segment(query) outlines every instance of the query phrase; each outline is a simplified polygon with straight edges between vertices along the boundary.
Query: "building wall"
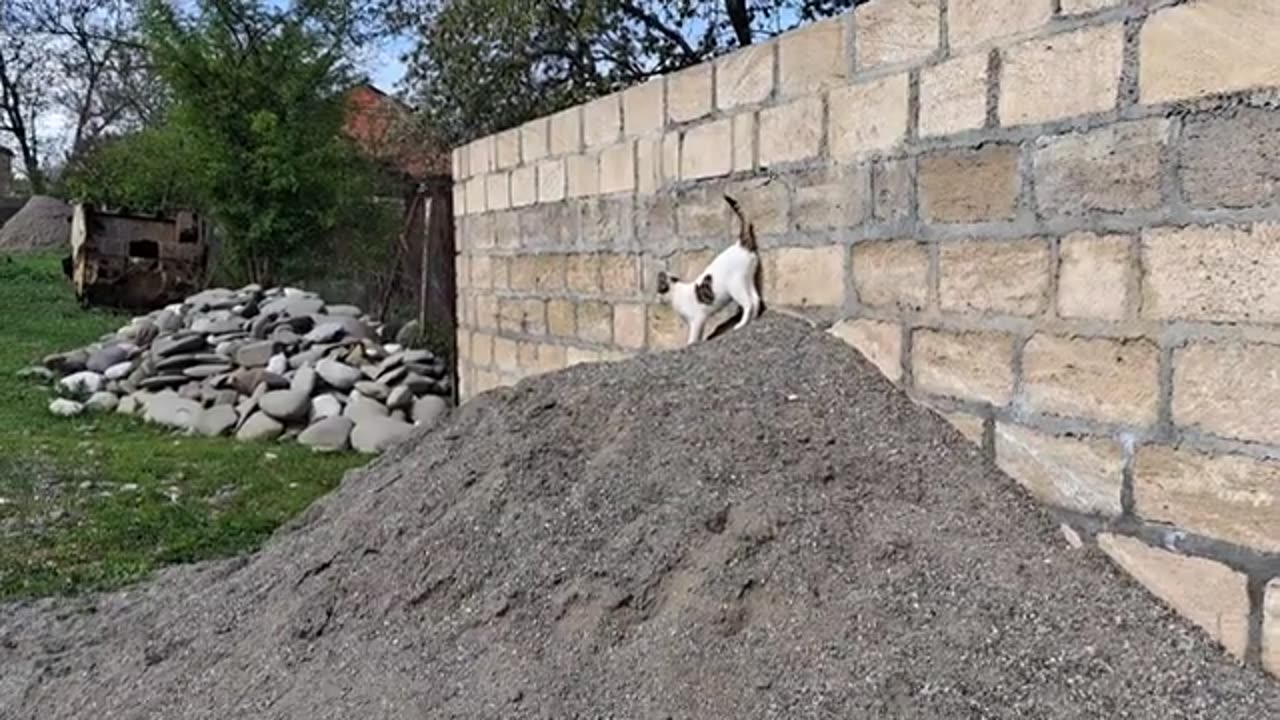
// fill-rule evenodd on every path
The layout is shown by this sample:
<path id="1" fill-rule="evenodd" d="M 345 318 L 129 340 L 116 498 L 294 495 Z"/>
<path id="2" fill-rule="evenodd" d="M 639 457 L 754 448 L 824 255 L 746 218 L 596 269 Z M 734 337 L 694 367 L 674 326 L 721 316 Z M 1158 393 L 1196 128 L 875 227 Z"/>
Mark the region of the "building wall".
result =
<path id="1" fill-rule="evenodd" d="M 855 12 L 456 149 L 460 371 L 464 396 L 578 362 L 606 360 L 680 346 L 685 329 L 654 293 L 659 269 L 692 277 L 735 233 L 722 193 L 736 194 L 761 235 L 765 301 L 809 314 L 870 358 L 884 373 L 988 449 L 1000 467 L 1098 543 L 1120 565 L 1241 658 L 1280 673 L 1280 167 L 1280 34 L 1256 31 L 1280 26 L 1280 4 L 1270 0 L 875 0 Z"/>
<path id="2" fill-rule="evenodd" d="M 13 181 L 12 168 L 13 156 L 6 150 L 0 147 L 0 198 L 11 196 Z"/>

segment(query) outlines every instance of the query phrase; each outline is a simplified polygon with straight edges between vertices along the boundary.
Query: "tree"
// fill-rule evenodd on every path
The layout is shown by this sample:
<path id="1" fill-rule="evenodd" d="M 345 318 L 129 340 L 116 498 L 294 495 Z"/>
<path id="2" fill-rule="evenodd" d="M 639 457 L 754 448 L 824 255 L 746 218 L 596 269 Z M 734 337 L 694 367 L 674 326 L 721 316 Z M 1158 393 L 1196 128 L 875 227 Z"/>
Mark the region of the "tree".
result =
<path id="1" fill-rule="evenodd" d="M 162 106 L 163 94 L 149 74 L 140 39 L 132 0 L 12 0 L 18 15 L 19 27 L 49 51 L 57 80 L 47 89 L 51 102 L 70 122 L 69 159 L 74 159 L 88 144 L 113 131 L 120 132 L 138 128 L 154 115 L 156 108 Z"/>
<path id="2" fill-rule="evenodd" d="M 50 166 L 75 163 L 88 147 L 105 138 L 142 127 L 159 115 L 165 96 L 149 72 L 138 31 L 134 0 L 0 0 L 0 87 L 4 92 L 0 129 L 18 149 L 32 185 L 43 191 Z M 62 133 L 51 134 L 52 128 L 62 128 Z"/>
<path id="3" fill-rule="evenodd" d="M 27 34 L 21 26 L 22 15 L 12 0 L 0 0 L 0 132 L 9 137 L 17 148 L 32 193 L 41 194 L 45 191 L 45 180 L 41 165 L 40 136 L 38 132 L 39 120 L 51 102 L 46 90 L 53 77 L 52 66 L 45 48 L 39 46 L 38 39 Z"/>
<path id="4" fill-rule="evenodd" d="M 449 142 L 456 143 L 482 136 L 658 75 L 675 71 L 793 28 L 802 23 L 838 14 L 864 0 L 546 0 L 534 3 L 523 0 L 399 0 L 390 13 L 393 21 L 414 31 L 416 42 L 408 57 L 408 83 L 430 121 Z"/>
<path id="5" fill-rule="evenodd" d="M 211 214 L 225 236 L 226 257 L 242 277 L 262 282 L 297 272 L 309 262 L 323 262 L 323 253 L 307 252 L 322 244 L 344 218 L 358 217 L 370 197 L 371 182 L 367 166 L 340 133 L 344 118 L 344 92 L 351 83 L 347 59 L 360 37 L 362 18 L 351 3 L 328 0 L 299 0 L 289 5 L 261 0 L 196 0 L 193 11 L 183 12 L 163 0 L 147 0 L 144 17 L 144 37 L 158 76 L 166 83 L 172 104 L 166 119 L 167 130 L 186 154 L 173 159 L 187 176 L 201 208 Z"/>

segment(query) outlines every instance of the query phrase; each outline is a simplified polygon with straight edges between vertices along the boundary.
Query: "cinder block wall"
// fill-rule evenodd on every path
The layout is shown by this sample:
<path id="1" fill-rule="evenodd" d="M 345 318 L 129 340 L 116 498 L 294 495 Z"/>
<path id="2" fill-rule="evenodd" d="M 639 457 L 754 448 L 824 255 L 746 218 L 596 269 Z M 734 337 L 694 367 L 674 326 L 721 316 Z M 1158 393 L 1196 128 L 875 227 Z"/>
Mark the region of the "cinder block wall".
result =
<path id="1" fill-rule="evenodd" d="M 464 396 L 578 362 L 603 361 L 681 345 L 684 327 L 654 296 L 658 269 L 692 277 L 734 234 L 722 193 L 737 194 L 762 236 L 766 301 L 810 313 L 992 454 L 995 461 L 1165 601 L 1204 628 L 1232 654 L 1280 673 L 1280 4 L 1273 0 L 875 0 L 856 12 L 470 144 L 454 152 L 459 240 L 460 369 Z"/>

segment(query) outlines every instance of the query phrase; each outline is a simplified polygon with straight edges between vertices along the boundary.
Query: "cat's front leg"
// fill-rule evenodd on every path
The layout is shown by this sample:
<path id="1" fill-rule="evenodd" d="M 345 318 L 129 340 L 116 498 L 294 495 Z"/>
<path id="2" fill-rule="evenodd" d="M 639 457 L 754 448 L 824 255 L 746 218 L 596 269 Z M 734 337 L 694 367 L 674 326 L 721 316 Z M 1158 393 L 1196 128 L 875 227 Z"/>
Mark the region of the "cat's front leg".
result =
<path id="1" fill-rule="evenodd" d="M 693 345 L 701 339 L 707 316 L 701 314 L 690 319 L 689 324 L 689 333 L 687 345 Z"/>

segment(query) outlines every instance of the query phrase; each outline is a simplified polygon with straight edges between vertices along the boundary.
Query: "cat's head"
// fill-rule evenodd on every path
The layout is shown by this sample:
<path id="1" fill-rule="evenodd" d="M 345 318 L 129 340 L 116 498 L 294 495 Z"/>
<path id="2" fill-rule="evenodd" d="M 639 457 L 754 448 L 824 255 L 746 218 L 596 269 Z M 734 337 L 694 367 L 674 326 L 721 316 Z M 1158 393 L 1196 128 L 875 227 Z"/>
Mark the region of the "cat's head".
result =
<path id="1" fill-rule="evenodd" d="M 660 296 L 665 296 L 669 294 L 674 284 L 678 283 L 679 279 L 673 276 L 669 275 L 664 271 L 659 271 L 657 278 L 657 291 Z"/>

